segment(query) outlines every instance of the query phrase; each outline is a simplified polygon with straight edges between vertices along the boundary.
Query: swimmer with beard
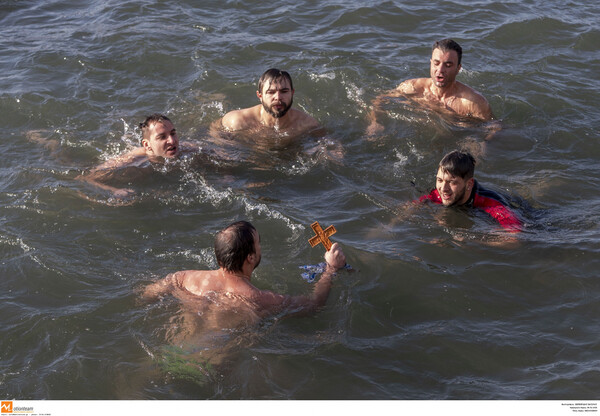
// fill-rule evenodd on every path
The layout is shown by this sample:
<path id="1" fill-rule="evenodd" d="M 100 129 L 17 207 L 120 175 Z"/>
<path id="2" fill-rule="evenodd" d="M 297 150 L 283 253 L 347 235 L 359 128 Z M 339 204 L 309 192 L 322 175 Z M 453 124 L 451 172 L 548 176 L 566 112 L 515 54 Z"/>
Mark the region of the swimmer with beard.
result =
<path id="1" fill-rule="evenodd" d="M 320 124 L 311 116 L 299 110 L 292 108 L 294 91 L 292 79 L 288 72 L 273 68 L 266 71 L 260 78 L 256 94 L 261 104 L 249 108 L 231 111 L 216 123 L 226 131 L 232 132 L 244 130 L 250 130 L 273 129 L 280 133 L 285 133 L 295 136 L 303 134 L 319 128 Z"/>

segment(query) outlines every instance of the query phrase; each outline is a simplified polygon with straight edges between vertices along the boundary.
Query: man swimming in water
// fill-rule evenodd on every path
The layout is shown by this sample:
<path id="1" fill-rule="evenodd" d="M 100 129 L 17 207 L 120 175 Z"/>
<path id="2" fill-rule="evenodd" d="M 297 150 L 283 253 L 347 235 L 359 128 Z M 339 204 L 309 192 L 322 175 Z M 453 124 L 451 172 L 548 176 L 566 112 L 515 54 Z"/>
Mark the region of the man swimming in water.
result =
<path id="1" fill-rule="evenodd" d="M 336 271 L 346 265 L 345 256 L 340 246 L 336 243 L 325 254 L 326 268 L 310 295 L 290 296 L 256 288 L 251 282 L 252 273 L 261 261 L 261 248 L 259 234 L 251 224 L 245 221 L 239 221 L 228 226 L 217 234 L 215 240 L 215 254 L 219 268 L 215 270 L 191 270 L 175 272 L 163 279 L 146 287 L 142 296 L 147 300 L 152 300 L 170 293 L 184 302 L 199 301 L 194 304 L 205 321 L 212 319 L 219 321 L 218 317 L 226 315 L 244 322 L 256 322 L 266 316 L 282 313 L 287 314 L 303 314 L 315 312 L 326 303 Z"/>
<path id="2" fill-rule="evenodd" d="M 499 194 L 484 188 L 474 179 L 475 158 L 469 153 L 465 153 L 455 150 L 444 156 L 440 162 L 436 177 L 436 187 L 427 195 L 421 197 L 418 202 L 425 202 L 429 201 L 449 207 L 454 206 L 462 206 L 482 209 L 496 220 L 506 230 L 510 232 L 520 232 L 523 224 L 517 216 L 507 205 Z"/>
<path id="3" fill-rule="evenodd" d="M 139 125 L 142 132 L 141 146 L 111 159 L 92 169 L 89 173 L 78 178 L 103 189 L 111 191 L 116 197 L 123 197 L 134 193 L 132 189 L 118 188 L 105 184 L 104 180 L 113 172 L 124 167 L 138 167 L 147 162 L 156 163 L 162 163 L 167 159 L 176 159 L 183 153 L 199 150 L 198 146 L 189 142 L 180 143 L 176 129 L 171 121 L 167 116 L 157 113 L 149 116 Z"/>
<path id="4" fill-rule="evenodd" d="M 344 149 L 339 141 L 329 136 L 316 119 L 302 111 L 292 108 L 294 93 L 294 89 L 292 79 L 289 73 L 275 68 L 271 68 L 264 72 L 259 80 L 256 94 L 260 104 L 252 107 L 228 112 L 220 119 L 212 123 L 210 137 L 214 145 L 226 153 L 228 148 L 235 148 L 243 143 L 254 151 L 269 153 L 275 150 L 302 150 L 307 154 L 325 158 L 340 163 L 344 156 Z M 301 142 L 297 138 L 310 134 L 309 140 Z M 239 153 L 234 150 L 232 154 Z"/>
<path id="5" fill-rule="evenodd" d="M 396 88 L 378 96 L 373 102 L 373 108 L 369 115 L 370 126 L 367 131 L 369 137 L 383 131 L 383 126 L 377 122 L 377 113 L 381 111 L 380 107 L 385 99 L 403 96 L 416 103 L 436 110 L 443 113 L 449 113 L 479 121 L 491 121 L 494 117 L 490 105 L 482 94 L 455 79 L 461 68 L 462 50 L 459 44 L 451 39 L 444 39 L 434 43 L 430 63 L 430 77 L 405 80 Z M 498 129 L 499 125 L 493 128 Z"/>
<path id="6" fill-rule="evenodd" d="M 274 129 L 281 134 L 285 132 L 291 135 L 300 135 L 320 127 L 319 123 L 312 117 L 302 111 L 292 108 L 294 92 L 293 82 L 288 72 L 277 69 L 271 68 L 262 75 L 258 83 L 256 94 L 261 104 L 248 108 L 228 112 L 220 121 L 221 126 L 227 131 L 255 130 Z"/>

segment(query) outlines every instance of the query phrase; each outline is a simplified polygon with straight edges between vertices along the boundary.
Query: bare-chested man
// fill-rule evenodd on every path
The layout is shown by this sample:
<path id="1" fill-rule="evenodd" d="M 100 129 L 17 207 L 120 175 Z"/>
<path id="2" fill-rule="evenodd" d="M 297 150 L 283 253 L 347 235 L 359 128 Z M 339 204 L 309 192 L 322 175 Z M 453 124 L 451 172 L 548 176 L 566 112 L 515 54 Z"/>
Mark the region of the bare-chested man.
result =
<path id="1" fill-rule="evenodd" d="M 325 254 L 326 268 L 310 295 L 289 296 L 259 289 L 251 284 L 252 272 L 261 262 L 261 250 L 259 234 L 251 224 L 245 221 L 239 221 L 228 226 L 217 234 L 215 240 L 215 252 L 219 270 L 187 270 L 170 274 L 165 278 L 146 287 L 143 293 L 144 299 L 151 300 L 170 293 L 180 299 L 183 303 L 202 310 L 192 311 L 197 315 L 202 315 L 206 326 L 208 320 L 221 321 L 221 325 L 230 326 L 232 322 L 225 322 L 223 317 L 227 316 L 245 323 L 255 323 L 267 316 L 277 314 L 304 314 L 314 312 L 325 304 L 332 284 L 332 280 L 337 270 L 345 266 L 345 256 L 340 246 L 336 243 Z"/>
<path id="2" fill-rule="evenodd" d="M 141 146 L 109 160 L 91 170 L 88 174 L 80 176 L 79 178 L 100 188 L 111 191 L 116 197 L 123 197 L 132 194 L 134 190 L 114 187 L 103 183 L 111 173 L 119 169 L 127 167 L 141 167 L 145 162 L 161 163 L 166 159 L 175 159 L 185 152 L 198 151 L 198 146 L 193 143 L 187 142 L 180 143 L 176 129 L 169 118 L 161 114 L 151 114 L 140 125 L 142 133 Z"/>
<path id="3" fill-rule="evenodd" d="M 378 96 L 373 102 L 373 109 L 369 115 L 370 124 L 367 131 L 368 136 L 372 136 L 383 131 L 383 126 L 377 122 L 377 113 L 381 111 L 380 107 L 385 99 L 402 96 L 418 104 L 440 112 L 453 114 L 476 121 L 490 121 L 494 118 L 491 108 L 487 100 L 480 93 L 455 79 L 461 68 L 462 50 L 459 44 L 451 39 L 444 39 L 434 43 L 430 63 L 430 77 L 405 80 L 396 88 Z M 498 129 L 498 125 L 493 128 Z"/>
<path id="4" fill-rule="evenodd" d="M 307 154 L 312 155 L 316 154 L 332 161 L 339 162 L 344 158 L 344 151 L 340 142 L 329 135 L 316 119 L 302 111 L 292 107 L 295 90 L 289 73 L 272 67 L 262 74 L 259 80 L 256 94 L 260 104 L 252 107 L 228 112 L 221 118 L 212 123 L 210 138 L 216 147 L 226 154 L 228 148 L 237 146 L 241 143 L 255 151 L 267 153 L 274 150 L 302 149 Z M 299 141 L 298 138 L 310 134 L 309 141 Z"/>
<path id="5" fill-rule="evenodd" d="M 274 129 L 279 133 L 287 133 L 291 135 L 300 135 L 320 127 L 319 123 L 311 116 L 299 110 L 291 108 L 295 91 L 291 77 L 288 72 L 273 68 L 266 71 L 259 80 L 256 94 L 261 104 L 249 108 L 231 111 L 221 119 L 221 126 L 227 131 L 256 130 Z"/>

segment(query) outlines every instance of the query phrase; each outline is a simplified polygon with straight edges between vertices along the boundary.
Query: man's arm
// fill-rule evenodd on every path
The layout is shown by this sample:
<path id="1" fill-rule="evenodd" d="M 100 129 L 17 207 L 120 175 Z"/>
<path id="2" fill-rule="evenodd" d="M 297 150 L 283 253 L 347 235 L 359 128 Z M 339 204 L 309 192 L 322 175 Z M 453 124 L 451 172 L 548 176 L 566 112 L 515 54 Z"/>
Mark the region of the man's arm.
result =
<path id="1" fill-rule="evenodd" d="M 147 286 L 142 293 L 142 298 L 147 301 L 151 301 L 156 299 L 169 293 L 178 285 L 180 285 L 180 279 L 184 276 L 179 272 L 168 274 L 165 278 L 158 281 Z"/>
<path id="2" fill-rule="evenodd" d="M 484 207 L 483 210 L 491 216 L 498 221 L 502 228 L 508 232 L 513 233 L 517 233 L 521 232 L 523 225 L 521 221 L 514 212 L 507 207 L 499 203 L 497 205 Z"/>
<path id="3" fill-rule="evenodd" d="M 460 114 L 464 115 L 484 121 L 490 121 L 494 119 L 494 116 L 490 105 L 486 98 L 481 93 L 466 85 L 461 83 L 457 83 L 459 86 L 459 91 L 458 95 L 460 108 L 455 110 Z"/>
<path id="4" fill-rule="evenodd" d="M 285 311 L 289 314 L 298 315 L 304 315 L 313 313 L 325 305 L 327 299 L 332 285 L 332 280 L 335 275 L 337 270 L 345 266 L 346 262 L 345 256 L 340 246 L 335 242 L 330 250 L 325 253 L 326 268 L 310 295 L 291 296 L 278 294 L 270 291 L 260 291 L 254 295 L 253 299 L 261 308 L 263 313 L 266 315 L 276 314 Z"/>
<path id="5" fill-rule="evenodd" d="M 123 188 L 117 188 L 103 183 L 103 179 L 112 172 L 131 164 L 135 159 L 146 155 L 145 151 L 143 147 L 139 147 L 122 155 L 110 159 L 96 167 L 86 174 L 78 176 L 76 179 L 87 182 L 97 187 L 111 192 L 118 197 L 124 197 L 134 193 L 133 189 Z"/>
<path id="6" fill-rule="evenodd" d="M 367 118 L 370 124 L 367 129 L 367 136 L 372 137 L 383 132 L 383 126 L 377 122 L 377 118 L 378 114 L 383 112 L 381 107 L 384 102 L 391 98 L 414 95 L 422 92 L 427 79 L 423 78 L 407 79 L 399 84 L 395 89 L 389 90 L 379 95 L 372 101 L 372 105 L 370 111 L 367 116 Z"/>
<path id="7" fill-rule="evenodd" d="M 382 133 L 384 128 L 377 120 L 378 115 L 383 112 L 382 108 L 382 104 L 390 98 L 396 97 L 401 95 L 401 94 L 398 88 L 391 90 L 389 90 L 377 96 L 372 102 L 370 110 L 367 115 L 367 119 L 369 123 L 366 133 L 368 137 L 373 137 Z"/>

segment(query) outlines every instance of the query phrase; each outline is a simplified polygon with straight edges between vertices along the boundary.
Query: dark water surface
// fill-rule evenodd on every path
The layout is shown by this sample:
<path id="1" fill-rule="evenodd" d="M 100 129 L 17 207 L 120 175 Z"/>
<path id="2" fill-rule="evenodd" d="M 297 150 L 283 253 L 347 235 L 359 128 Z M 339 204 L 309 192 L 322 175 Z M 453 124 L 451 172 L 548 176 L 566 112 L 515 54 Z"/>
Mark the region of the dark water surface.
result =
<path id="1" fill-rule="evenodd" d="M 597 2 L 529 1 L 515 2 L 475 1 L 301 1 L 297 2 L 219 1 L 53 1 L 5 0 L 0 2 L 0 153 L 0 397 L 24 399 L 599 399 L 600 386 L 600 248 L 599 215 L 600 37 Z M 173 348 L 182 317 L 178 303 L 169 299 L 147 305 L 139 301 L 138 289 L 176 270 L 214 268 L 213 236 L 220 228 L 241 217 L 250 220 L 261 233 L 263 260 L 252 280 L 258 287 L 288 293 L 307 293 L 312 287 L 301 278 L 298 266 L 320 262 L 323 250 L 309 247 L 310 223 L 333 224 L 355 273 L 339 273 L 325 309 L 314 317 L 267 320 L 256 328 L 212 334 L 185 349 Z M 136 192 L 129 205 L 115 205 L 111 195 L 75 179 L 84 171 L 138 142 L 137 124 L 150 112 L 165 112 L 173 119 L 182 137 L 203 142 L 211 123 L 229 110 L 256 105 L 255 86 L 260 74 L 270 66 L 289 70 L 295 80 L 295 106 L 314 116 L 345 149 L 343 163 L 291 148 L 239 149 L 239 161 L 225 164 L 185 159 L 131 182 Z M 449 149 L 481 143 L 486 133 L 481 126 L 460 126 L 400 101 L 389 105 L 382 136 L 366 140 L 367 110 L 374 96 L 408 78 L 427 76 L 431 44 L 442 37 L 454 37 L 463 47 L 463 70 L 458 79 L 484 93 L 504 128 L 489 142 L 475 174 L 482 184 L 510 195 L 527 225 L 516 246 L 493 246 L 497 225 L 480 213 L 427 207 L 388 227 L 404 203 L 431 189 L 438 161 Z M 198 351 L 206 351 L 216 365 L 204 374 Z M 35 129 L 46 142 L 32 140 Z"/>

